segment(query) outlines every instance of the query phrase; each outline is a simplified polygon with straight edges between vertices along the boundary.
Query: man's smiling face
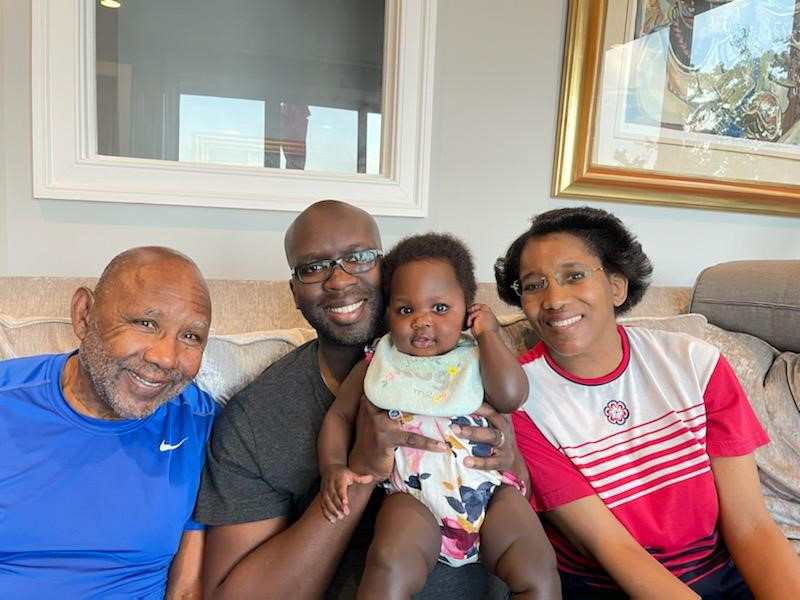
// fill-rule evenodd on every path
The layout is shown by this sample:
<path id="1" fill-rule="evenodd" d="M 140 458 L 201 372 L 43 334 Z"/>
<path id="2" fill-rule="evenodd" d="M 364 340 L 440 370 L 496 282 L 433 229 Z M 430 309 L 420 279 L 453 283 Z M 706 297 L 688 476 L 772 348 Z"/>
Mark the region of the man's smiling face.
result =
<path id="1" fill-rule="evenodd" d="M 211 317 L 211 308 L 207 289 L 195 267 L 179 259 L 164 258 L 122 269 L 95 297 L 82 338 L 78 359 L 83 370 L 91 381 L 94 398 L 88 399 L 104 405 L 118 418 L 142 418 L 152 413 L 161 405 L 181 392 L 198 372 L 208 335 Z"/>
<path id="2" fill-rule="evenodd" d="M 290 283 L 296 306 L 322 339 L 341 346 L 359 346 L 371 342 L 383 313 L 384 304 L 381 291 L 381 271 L 379 262 L 374 268 L 357 275 L 351 275 L 335 264 L 329 277 L 322 282 L 304 283 L 293 277 Z M 287 259 L 291 268 L 317 260 L 337 259 L 357 251 L 382 248 L 375 222 L 364 211 L 339 203 L 331 203 L 316 206 L 300 216 L 287 233 L 286 246 Z"/>

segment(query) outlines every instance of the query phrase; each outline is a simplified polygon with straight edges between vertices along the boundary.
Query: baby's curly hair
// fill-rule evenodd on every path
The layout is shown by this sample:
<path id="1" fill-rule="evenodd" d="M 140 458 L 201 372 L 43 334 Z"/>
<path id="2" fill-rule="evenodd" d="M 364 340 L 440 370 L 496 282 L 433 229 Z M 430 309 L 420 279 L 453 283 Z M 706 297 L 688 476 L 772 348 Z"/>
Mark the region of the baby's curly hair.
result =
<path id="1" fill-rule="evenodd" d="M 651 262 L 635 237 L 616 216 L 604 210 L 585 206 L 581 207 L 556 209 L 542 213 L 534 217 L 530 229 L 518 237 L 511 245 L 503 258 L 497 260 L 494 267 L 498 294 L 507 304 L 521 306 L 521 299 L 510 285 L 519 278 L 520 259 L 524 246 L 529 240 L 557 233 L 566 233 L 581 239 L 586 245 L 589 252 L 599 258 L 606 274 L 618 273 L 628 280 L 627 298 L 623 304 L 615 308 L 615 315 L 622 314 L 634 307 L 642 298 L 648 286 L 652 268 Z"/>
<path id="2" fill-rule="evenodd" d="M 384 296 L 388 301 L 392 277 L 397 268 L 405 264 L 416 261 L 429 259 L 446 261 L 453 267 L 456 277 L 464 294 L 466 306 L 473 304 L 477 288 L 474 272 L 474 264 L 470 251 L 462 241 L 448 234 L 438 233 L 427 233 L 411 236 L 403 239 L 394 246 L 382 259 L 382 284 Z"/>

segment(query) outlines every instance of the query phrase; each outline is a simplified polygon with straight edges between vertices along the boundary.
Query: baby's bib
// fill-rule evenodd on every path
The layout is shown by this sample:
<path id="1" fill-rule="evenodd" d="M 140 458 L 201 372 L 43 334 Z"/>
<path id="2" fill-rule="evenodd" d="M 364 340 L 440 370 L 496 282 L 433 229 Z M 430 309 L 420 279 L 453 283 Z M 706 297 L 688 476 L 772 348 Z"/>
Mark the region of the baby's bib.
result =
<path id="1" fill-rule="evenodd" d="M 480 375 L 478 346 L 474 337 L 463 332 L 455 348 L 443 355 L 419 357 L 403 353 L 392 343 L 390 334 L 386 334 L 379 340 L 364 380 L 364 392 L 371 402 L 380 408 L 387 410 L 399 410 L 420 415 L 447 416 L 467 415 L 477 410 L 483 400 L 483 389 Z"/>

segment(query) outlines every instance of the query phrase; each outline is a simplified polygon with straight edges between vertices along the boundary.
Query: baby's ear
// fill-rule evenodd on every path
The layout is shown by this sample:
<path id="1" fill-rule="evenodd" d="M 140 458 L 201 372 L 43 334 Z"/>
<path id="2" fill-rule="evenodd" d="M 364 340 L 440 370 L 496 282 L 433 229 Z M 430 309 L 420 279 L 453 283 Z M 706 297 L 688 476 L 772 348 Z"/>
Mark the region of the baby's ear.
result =
<path id="1" fill-rule="evenodd" d="M 470 322 L 470 313 L 469 309 L 471 305 L 467 304 L 464 316 L 464 320 L 462 324 L 462 331 L 467 331 L 470 327 L 469 320 Z"/>

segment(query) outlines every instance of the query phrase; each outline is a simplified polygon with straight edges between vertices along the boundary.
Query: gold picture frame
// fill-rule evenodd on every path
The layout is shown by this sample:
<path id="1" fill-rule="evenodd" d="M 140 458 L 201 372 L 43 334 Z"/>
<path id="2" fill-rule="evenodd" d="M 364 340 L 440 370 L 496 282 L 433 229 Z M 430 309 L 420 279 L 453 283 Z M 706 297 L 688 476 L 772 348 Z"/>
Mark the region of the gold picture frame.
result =
<path id="1" fill-rule="evenodd" d="M 766 139 L 747 139 L 701 130 L 683 131 L 676 126 L 630 124 L 626 121 L 631 113 L 627 104 L 642 97 L 658 111 L 658 102 L 677 104 L 671 91 L 682 85 L 667 68 L 663 76 L 655 69 L 642 69 L 643 60 L 650 60 L 658 51 L 651 48 L 666 36 L 641 43 L 650 34 L 632 40 L 632 9 L 646 4 L 649 10 L 662 2 L 639 0 L 569 0 L 552 189 L 553 196 L 792 216 L 800 216 L 800 117 L 777 143 Z M 705 73 L 693 66 L 691 93 L 696 93 L 702 79 L 712 73 L 727 75 L 737 64 L 730 62 L 728 71 L 715 67 Z M 724 118 L 707 107 L 699 114 L 719 126 Z M 713 27 L 719 27 L 719 18 L 715 15 L 706 28 L 713 36 Z M 719 92 L 716 105 L 727 111 L 734 103 L 719 101 Z M 741 51 L 755 55 L 763 48 L 745 49 Z M 648 76 L 654 80 L 653 90 L 646 89 Z M 663 90 L 657 89 L 661 77 L 666 83 Z M 770 91 L 763 91 L 763 97 L 771 101 Z M 698 109 L 689 116 L 698 122 Z M 671 60 L 674 53 L 663 52 Z"/>

